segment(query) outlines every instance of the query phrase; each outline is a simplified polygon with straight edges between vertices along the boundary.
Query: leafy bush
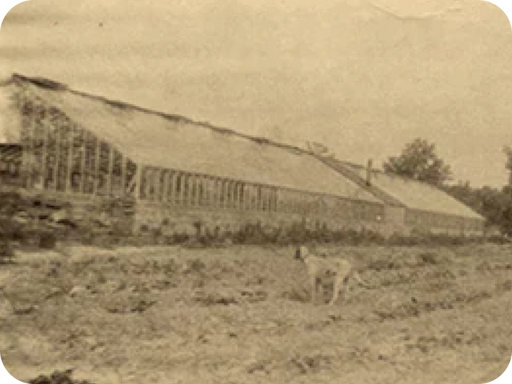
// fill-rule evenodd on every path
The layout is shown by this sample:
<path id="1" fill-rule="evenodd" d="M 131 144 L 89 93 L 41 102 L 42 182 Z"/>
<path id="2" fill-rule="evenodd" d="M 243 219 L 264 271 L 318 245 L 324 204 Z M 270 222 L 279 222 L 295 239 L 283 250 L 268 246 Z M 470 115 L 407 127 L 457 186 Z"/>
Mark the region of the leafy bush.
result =
<path id="1" fill-rule="evenodd" d="M 14 249 L 12 248 L 11 243 L 7 240 L 0 240 L 0 264 L 12 263 L 14 257 L 15 257 Z"/>

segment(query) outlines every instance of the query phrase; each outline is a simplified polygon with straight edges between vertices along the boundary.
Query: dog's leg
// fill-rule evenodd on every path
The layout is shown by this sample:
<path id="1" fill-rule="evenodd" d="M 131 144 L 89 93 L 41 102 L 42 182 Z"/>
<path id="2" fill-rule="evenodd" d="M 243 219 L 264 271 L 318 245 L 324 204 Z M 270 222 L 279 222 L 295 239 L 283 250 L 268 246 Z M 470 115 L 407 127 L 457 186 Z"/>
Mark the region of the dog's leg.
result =
<path id="1" fill-rule="evenodd" d="M 343 279 L 336 277 L 333 286 L 333 294 L 332 298 L 328 304 L 328 305 L 332 306 L 337 300 L 339 296 L 340 290 L 344 289 L 343 288 Z"/>
<path id="2" fill-rule="evenodd" d="M 314 303 L 316 302 L 316 294 L 317 284 L 317 280 L 316 276 L 312 275 L 314 276 L 310 276 L 311 297 L 311 302 Z"/>
<path id="3" fill-rule="evenodd" d="M 321 279 L 317 279 L 318 293 L 322 303 L 326 302 L 325 301 L 325 299 L 324 288 L 323 283 Z"/>
<path id="4" fill-rule="evenodd" d="M 350 291 L 352 288 L 350 283 L 350 279 L 349 278 L 345 278 L 344 282 L 345 290 L 345 296 L 347 296 L 350 292 Z"/>

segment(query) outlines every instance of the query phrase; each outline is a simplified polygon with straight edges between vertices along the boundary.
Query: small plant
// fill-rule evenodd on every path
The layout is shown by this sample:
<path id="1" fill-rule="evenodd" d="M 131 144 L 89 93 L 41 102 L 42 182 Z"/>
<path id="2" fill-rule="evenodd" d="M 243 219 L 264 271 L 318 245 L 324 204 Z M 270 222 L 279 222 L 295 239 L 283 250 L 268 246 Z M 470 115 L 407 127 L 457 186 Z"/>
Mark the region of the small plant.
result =
<path id="1" fill-rule="evenodd" d="M 15 253 L 9 241 L 5 240 L 0 240 L 0 264 L 3 264 L 12 263 L 15 256 Z"/>
<path id="2" fill-rule="evenodd" d="M 45 249 L 52 250 L 56 248 L 57 242 L 57 238 L 55 234 L 50 232 L 44 232 L 39 235 L 39 246 L 41 249 Z"/>

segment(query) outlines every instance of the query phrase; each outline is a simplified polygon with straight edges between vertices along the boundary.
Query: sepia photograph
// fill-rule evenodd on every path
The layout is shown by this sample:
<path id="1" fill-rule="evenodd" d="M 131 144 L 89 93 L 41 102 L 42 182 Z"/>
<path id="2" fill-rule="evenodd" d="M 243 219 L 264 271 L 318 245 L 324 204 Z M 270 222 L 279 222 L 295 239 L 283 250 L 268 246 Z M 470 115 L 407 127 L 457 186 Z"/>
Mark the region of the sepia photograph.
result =
<path id="1" fill-rule="evenodd" d="M 499 7 L 483 0 L 179 0 L 174 2 L 121 0 L 29 0 L 15 6 L 4 18 L 0 31 L 0 359 L 10 376 L 27 384 L 319 384 L 323 383 L 386 384 L 485 384 L 502 376 L 512 358 L 512 24 Z"/>

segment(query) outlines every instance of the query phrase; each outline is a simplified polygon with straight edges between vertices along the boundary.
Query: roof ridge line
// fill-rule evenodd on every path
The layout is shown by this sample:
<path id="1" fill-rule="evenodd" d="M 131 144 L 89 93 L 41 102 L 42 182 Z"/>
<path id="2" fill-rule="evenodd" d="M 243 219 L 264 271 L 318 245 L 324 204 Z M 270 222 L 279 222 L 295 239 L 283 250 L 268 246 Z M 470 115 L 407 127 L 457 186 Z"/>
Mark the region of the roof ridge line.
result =
<path id="1" fill-rule="evenodd" d="M 141 112 L 159 116 L 166 119 L 172 119 L 189 123 L 221 133 L 228 134 L 256 142 L 260 144 L 266 144 L 295 151 L 309 155 L 314 155 L 309 151 L 294 145 L 278 142 L 265 136 L 254 136 L 244 133 L 239 132 L 230 128 L 220 127 L 207 122 L 198 121 L 181 115 L 164 112 L 153 109 L 140 106 L 132 103 L 110 99 L 107 97 L 78 90 L 71 88 L 66 84 L 42 77 L 31 77 L 23 75 L 17 73 L 13 73 L 12 78 L 30 82 L 36 85 L 48 88 L 57 91 L 65 91 L 102 102 L 118 108 L 129 108 Z"/>

